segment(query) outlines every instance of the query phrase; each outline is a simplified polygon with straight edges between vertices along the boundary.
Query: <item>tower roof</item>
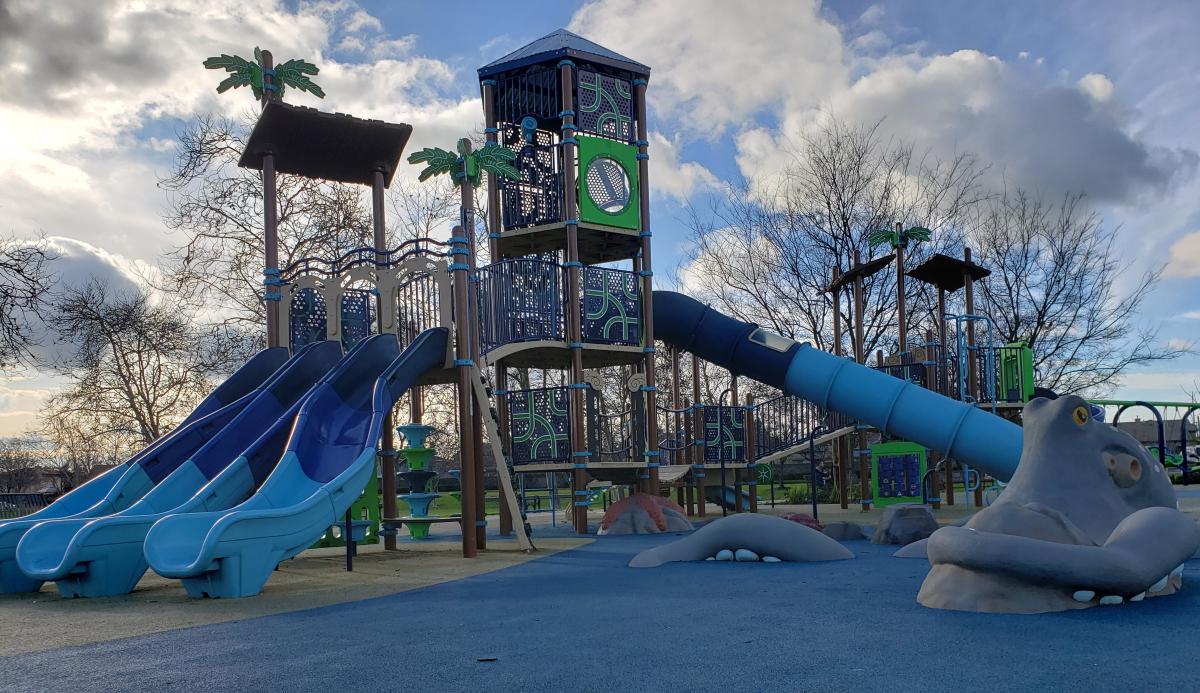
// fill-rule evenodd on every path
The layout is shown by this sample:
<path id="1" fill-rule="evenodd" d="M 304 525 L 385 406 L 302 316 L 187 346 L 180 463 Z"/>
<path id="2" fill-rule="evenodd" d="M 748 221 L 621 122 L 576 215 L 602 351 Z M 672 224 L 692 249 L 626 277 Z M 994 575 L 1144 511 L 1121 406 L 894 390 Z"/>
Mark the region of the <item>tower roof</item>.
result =
<path id="1" fill-rule="evenodd" d="M 626 70 L 642 76 L 649 76 L 650 68 L 564 29 L 559 29 L 528 44 L 480 68 L 477 73 L 481 79 L 505 71 L 556 59 L 575 58 L 593 63 Z"/>

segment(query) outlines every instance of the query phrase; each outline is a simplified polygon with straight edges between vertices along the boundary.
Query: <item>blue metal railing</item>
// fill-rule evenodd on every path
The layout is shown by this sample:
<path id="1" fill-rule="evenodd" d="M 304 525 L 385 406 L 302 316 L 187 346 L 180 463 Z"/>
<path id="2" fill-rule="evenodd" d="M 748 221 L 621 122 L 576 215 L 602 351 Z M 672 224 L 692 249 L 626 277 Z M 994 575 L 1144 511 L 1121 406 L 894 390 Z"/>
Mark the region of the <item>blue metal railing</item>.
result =
<path id="1" fill-rule="evenodd" d="M 566 337 L 565 269 L 555 262 L 533 258 L 515 258 L 504 260 L 478 269 L 477 298 L 479 307 L 481 348 L 484 353 L 509 343 L 540 340 L 563 341 Z M 581 269 L 582 298 L 580 312 L 582 340 L 587 343 L 637 345 L 641 343 L 641 293 L 638 275 L 633 272 L 603 267 L 588 266 Z"/>
<path id="2" fill-rule="evenodd" d="M 782 395 L 754 405 L 755 452 L 754 458 L 758 459 L 774 453 L 794 447 L 848 425 L 850 421 L 840 413 L 832 412 L 793 395 Z"/>
<path id="3" fill-rule="evenodd" d="M 504 260 L 478 269 L 477 296 L 479 307 L 481 349 L 485 353 L 509 343 L 538 340 L 563 340 L 565 336 L 562 291 L 562 269 L 557 263 L 525 258 Z"/>

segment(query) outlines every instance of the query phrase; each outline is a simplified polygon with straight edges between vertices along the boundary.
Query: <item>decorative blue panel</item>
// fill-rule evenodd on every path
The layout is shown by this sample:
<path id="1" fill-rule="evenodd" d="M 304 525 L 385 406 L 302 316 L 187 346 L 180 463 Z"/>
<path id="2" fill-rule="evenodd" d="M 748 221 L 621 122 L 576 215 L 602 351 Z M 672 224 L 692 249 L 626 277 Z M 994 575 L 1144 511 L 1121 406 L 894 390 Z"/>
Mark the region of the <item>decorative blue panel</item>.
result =
<path id="1" fill-rule="evenodd" d="M 513 164 L 521 174 L 519 179 L 499 178 L 499 184 L 502 196 L 502 220 L 505 230 L 561 222 L 562 175 L 555 135 L 549 131 L 526 127 L 516 124 L 507 124 L 502 127 L 499 140 L 502 145 L 512 150 L 516 155 Z"/>
<path id="2" fill-rule="evenodd" d="M 510 342 L 538 340 L 562 340 L 564 336 L 564 318 L 561 289 L 561 268 L 554 262 L 523 258 L 506 260 L 478 269 L 478 292 L 481 343 L 484 353 Z"/>
<path id="3" fill-rule="evenodd" d="M 568 412 L 568 389 L 559 387 L 512 391 L 506 395 L 509 411 L 509 430 L 511 445 L 511 457 L 514 464 L 565 461 L 572 457 L 569 443 L 570 423 Z"/>
<path id="4" fill-rule="evenodd" d="M 704 420 L 705 458 L 706 462 L 741 461 L 745 459 L 744 406 L 710 406 L 704 408 Z"/>
<path id="5" fill-rule="evenodd" d="M 344 291 L 341 300 L 341 327 L 343 349 L 348 350 L 360 341 L 371 335 L 374 321 L 374 308 L 371 291 L 356 289 L 349 289 Z"/>
<path id="6" fill-rule="evenodd" d="M 879 481 L 879 489 L 880 497 L 886 498 L 895 497 L 921 497 L 921 480 L 920 457 L 917 453 L 906 455 L 887 455 L 878 457 Z"/>
<path id="7" fill-rule="evenodd" d="M 583 132 L 629 143 L 633 138 L 632 119 L 633 107 L 631 83 L 626 80 L 581 68 L 578 72 L 578 101 L 579 109 L 577 124 Z"/>
<path id="8" fill-rule="evenodd" d="M 320 292 L 312 288 L 304 288 L 294 293 L 289 306 L 289 346 L 294 351 L 307 344 L 325 339 L 327 328 L 327 310 L 325 300 Z"/>
<path id="9" fill-rule="evenodd" d="M 581 280 L 583 289 L 582 314 L 582 335 L 585 342 L 634 345 L 640 344 L 640 296 L 638 276 L 633 272 L 591 266 L 583 268 Z"/>

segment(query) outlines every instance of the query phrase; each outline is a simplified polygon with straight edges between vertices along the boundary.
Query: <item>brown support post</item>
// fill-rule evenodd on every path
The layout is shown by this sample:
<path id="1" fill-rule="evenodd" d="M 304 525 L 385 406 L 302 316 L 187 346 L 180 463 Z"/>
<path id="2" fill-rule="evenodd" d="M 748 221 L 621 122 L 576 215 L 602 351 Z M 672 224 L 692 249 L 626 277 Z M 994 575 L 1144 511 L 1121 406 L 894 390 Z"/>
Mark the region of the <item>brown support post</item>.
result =
<path id="1" fill-rule="evenodd" d="M 903 244 L 899 244 L 894 248 L 896 259 L 896 276 L 897 308 L 900 364 L 908 363 L 907 316 L 905 291 L 904 258 L 905 248 Z M 896 234 L 902 234 L 902 223 L 896 222 Z"/>
<path id="2" fill-rule="evenodd" d="M 975 322 L 969 319 L 966 323 L 968 351 L 968 390 L 976 403 L 980 400 L 982 389 L 979 380 L 979 373 L 977 353 L 970 349 L 976 344 L 975 337 Z M 973 278 L 968 271 L 964 276 L 964 290 L 965 310 L 968 315 L 975 315 L 973 289 Z M 974 500 L 976 507 L 981 507 L 983 503 L 982 492 L 982 483 L 980 483 L 974 491 Z M 972 261 L 972 253 L 970 247 L 964 247 L 964 260 L 968 263 Z M 969 482 L 964 478 L 964 486 Z M 992 377 L 991 373 L 986 377 Z"/>
<path id="3" fill-rule="evenodd" d="M 490 174 L 486 176 L 488 246 L 490 262 L 495 263 L 499 258 L 498 243 L 501 225 L 500 193 L 497 177 Z M 495 111 L 495 79 L 486 79 L 481 82 L 485 116 L 485 138 L 488 146 L 494 146 L 498 141 L 497 121 Z M 513 519 L 507 504 L 500 501 L 500 521 L 499 532 L 501 536 L 511 535 Z M 496 393 L 496 407 L 499 419 L 498 426 L 502 437 L 507 434 L 507 408 L 506 398 Z M 506 389 L 507 379 L 507 368 L 503 365 L 498 365 L 496 373 L 496 387 L 500 390 Z M 478 362 L 479 339 L 475 338 L 472 345 L 476 350 L 475 358 Z M 506 451 L 512 450 L 505 440 L 500 446 Z M 496 465 L 507 464 L 507 460 L 495 460 Z M 477 449 L 482 453 L 481 434 Z M 475 254 L 472 252 L 471 263 L 475 265 Z M 485 508 L 481 507 L 479 512 L 484 514 Z M 486 537 L 486 532 L 481 535 Z"/>
<path id="4" fill-rule="evenodd" d="M 653 291 L 651 252 L 651 240 L 649 220 L 650 206 L 648 171 L 648 131 L 646 93 L 647 82 L 645 78 L 633 79 L 637 124 L 637 130 L 640 219 L 641 282 L 642 326 L 646 384 L 645 401 L 647 413 L 646 459 L 649 470 L 649 485 L 651 494 L 658 494 L 660 457 L 658 447 L 657 403 L 655 357 L 655 348 L 652 295 Z"/>
<path id="5" fill-rule="evenodd" d="M 462 488 L 463 536 L 464 557 L 474 557 L 485 541 L 479 525 L 486 523 L 482 513 L 484 485 L 483 462 L 480 452 L 480 415 L 477 408 L 488 404 L 474 402 L 471 381 L 473 364 L 477 354 L 474 304 L 469 279 L 474 253 L 474 200 L 472 187 L 464 180 L 459 180 L 462 220 L 454 234 L 460 239 L 454 246 L 456 263 L 454 292 L 456 311 L 456 352 L 459 375 L 459 421 Z M 460 149 L 469 156 L 471 149 L 471 141 L 465 138 L 459 141 Z M 466 262 L 460 260 L 465 254 Z"/>
<path id="6" fill-rule="evenodd" d="M 854 345 L 854 355 L 857 363 L 865 365 L 864 312 L 863 284 L 861 275 L 855 277 L 853 284 Z M 867 439 L 865 430 L 859 429 L 856 433 L 856 441 L 857 445 L 854 454 L 858 461 L 858 466 L 860 477 L 860 504 L 862 512 L 867 512 L 871 506 L 872 494 L 869 473 L 869 461 L 866 453 Z M 855 268 L 861 264 L 860 252 L 856 249 L 853 256 Z"/>
<path id="7" fill-rule="evenodd" d="M 690 465 L 694 462 L 695 454 L 693 423 L 690 400 L 686 398 L 683 401 L 683 408 L 688 410 L 683 415 L 684 443 L 683 451 L 684 456 L 683 461 Z M 694 493 L 696 481 L 694 473 L 685 476 L 686 496 L 686 515 L 695 516 Z"/>
<path id="8" fill-rule="evenodd" d="M 381 479 L 382 511 L 384 517 L 393 518 L 397 516 L 396 487 L 396 452 L 394 448 L 394 416 L 390 410 L 384 420 L 379 456 Z M 375 262 L 377 274 L 383 272 L 383 266 L 386 262 L 386 233 L 384 199 L 385 179 L 383 170 L 375 170 L 372 177 L 372 209 L 373 243 L 375 251 Z M 395 550 L 397 547 L 395 535 L 385 536 L 384 543 L 385 550 Z M 381 333 L 384 317 L 381 310 L 376 310 L 378 323 L 377 328 Z"/>
<path id="9" fill-rule="evenodd" d="M 277 205 L 277 187 L 274 154 L 268 151 L 262 158 L 262 175 L 264 199 L 264 284 L 266 288 L 264 297 L 268 347 L 281 346 L 279 327 L 280 287 L 278 283 L 280 273 L 278 247 Z M 272 53 L 264 50 L 261 54 L 263 67 L 269 71 L 273 66 Z M 269 88 L 264 88 L 261 104 L 264 108 L 272 98 L 273 91 Z M 274 80 L 269 74 L 264 76 L 264 86 L 272 87 Z"/>
<path id="10" fill-rule="evenodd" d="M 958 395 L 956 385 L 951 385 L 951 372 L 947 360 L 948 352 L 947 345 L 946 314 L 946 291 L 939 287 L 938 292 L 938 336 L 939 342 L 937 371 L 940 393 L 956 399 Z M 954 496 L 955 492 L 953 482 L 953 460 L 946 459 L 943 466 L 944 483 L 944 501 L 948 506 L 953 506 L 955 502 Z"/>
<path id="11" fill-rule="evenodd" d="M 578 239 L 578 192 L 576 184 L 576 145 L 568 139 L 562 143 L 563 163 L 563 209 L 566 235 L 567 297 L 565 304 L 568 343 L 572 344 L 571 385 L 585 382 L 582 359 L 581 288 L 581 267 Z M 584 432 L 584 390 L 572 386 L 569 390 L 570 442 L 574 467 L 572 478 L 572 514 L 575 531 L 580 534 L 588 533 L 586 477 L 586 448 Z M 559 63 L 564 131 L 574 131 L 566 127 L 574 124 L 574 64 L 567 59 Z"/>
<path id="12" fill-rule="evenodd" d="M 940 390 L 938 383 L 938 369 L 936 353 L 932 346 L 934 335 L 932 331 L 926 329 L 925 338 L 925 361 L 930 365 L 926 373 L 928 388 L 936 392 Z M 929 474 L 930 483 L 929 492 L 931 498 L 940 499 L 931 501 L 932 509 L 941 509 L 940 493 L 941 481 L 937 473 Z M 931 450 L 928 461 L 930 467 L 936 464 L 941 454 L 935 450 Z"/>
<path id="13" fill-rule="evenodd" d="M 693 476 L 696 482 L 696 500 L 698 511 L 698 515 L 702 518 L 706 516 L 706 505 L 705 488 L 706 476 L 704 450 L 704 428 L 703 409 L 701 405 L 700 367 L 698 357 L 693 353 L 692 358 L 693 408 L 693 439 L 691 449 L 693 453 Z"/>
<path id="14" fill-rule="evenodd" d="M 756 457 L 755 450 L 756 438 L 754 410 L 754 394 L 747 394 L 745 401 L 745 413 L 744 424 L 745 428 L 746 452 L 748 463 L 753 461 Z M 758 513 L 757 492 L 757 476 L 756 469 L 748 464 L 747 469 L 749 492 L 749 512 Z"/>
<path id="15" fill-rule="evenodd" d="M 453 272 L 454 285 L 456 367 L 458 372 L 457 390 L 458 400 L 458 424 L 460 435 L 460 475 L 462 495 L 462 549 L 464 558 L 474 558 L 477 554 L 477 507 L 473 500 L 476 496 L 476 489 L 481 480 L 477 478 L 474 456 L 475 447 L 470 435 L 473 429 L 471 406 L 472 402 L 470 362 L 470 339 L 468 329 L 468 272 L 465 263 L 456 262 Z M 452 233 L 458 241 L 451 248 L 467 251 L 464 226 L 460 225 L 455 227 Z M 470 194 L 465 184 L 464 198 Z M 464 209 L 464 221 L 468 221 L 468 215 Z"/>
<path id="16" fill-rule="evenodd" d="M 472 419 L 471 442 L 474 448 L 472 457 L 474 462 L 476 479 L 475 496 L 476 515 L 478 530 L 476 534 L 476 548 L 480 550 L 486 549 L 486 476 L 483 449 L 483 414 L 492 404 L 487 401 L 474 400 L 474 390 L 472 386 Z M 481 354 L 477 292 L 476 283 L 468 281 L 467 300 L 464 312 L 467 317 L 469 340 L 469 357 L 474 368 L 480 368 Z M 467 250 L 468 277 L 475 275 L 477 267 L 476 256 L 473 188 L 464 182 L 461 189 L 470 202 L 468 224 L 464 224 Z M 468 153 L 470 149 L 469 139 L 465 141 Z M 504 460 L 495 460 L 495 464 L 504 464 Z"/>
<path id="17" fill-rule="evenodd" d="M 848 508 L 849 483 L 848 465 L 849 461 L 847 439 L 843 436 L 833 445 L 841 510 Z M 841 315 L 840 311 L 842 306 L 842 288 L 838 287 L 832 292 L 834 312 L 833 319 L 833 355 L 843 357 Z M 841 277 L 840 267 L 833 267 L 832 281 L 835 285 Z"/>

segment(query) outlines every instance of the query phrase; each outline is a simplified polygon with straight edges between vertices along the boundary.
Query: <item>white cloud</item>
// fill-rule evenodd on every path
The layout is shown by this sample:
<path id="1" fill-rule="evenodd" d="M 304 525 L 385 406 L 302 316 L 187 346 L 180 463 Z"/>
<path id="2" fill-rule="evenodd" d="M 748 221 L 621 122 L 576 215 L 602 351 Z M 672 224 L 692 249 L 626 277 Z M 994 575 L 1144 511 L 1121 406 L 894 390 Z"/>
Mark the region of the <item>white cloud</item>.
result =
<path id="1" fill-rule="evenodd" d="M 204 112 L 236 116 L 254 110 L 245 88 L 217 96 L 215 87 L 225 73 L 202 68 L 203 58 L 222 52 L 249 56 L 255 46 L 272 49 L 277 61 L 302 56 L 322 69 L 317 79 L 328 95 L 325 100 L 290 89 L 288 102 L 411 124 L 415 129 L 414 145 L 428 140 L 443 147 L 476 129 L 483 117 L 476 97 L 458 93 L 454 69 L 444 62 L 413 54 L 416 37 L 384 35 L 380 21 L 349 0 L 303 3 L 293 9 L 274 0 L 180 0 L 167 6 L 105 0 L 57 5 L 52 13 L 37 0 L 16 0 L 3 6 L 10 16 L 0 29 L 0 65 L 21 64 L 26 68 L 0 71 L 0 89 L 7 95 L 0 108 L 0 232 L 30 237 L 41 234 L 73 237 L 131 258 L 153 261 L 175 241 L 160 223 L 165 199 L 155 183 L 170 161 L 163 145 L 177 121 Z M 327 57 L 331 49 L 358 40 L 372 63 L 342 63 Z"/>
<path id="2" fill-rule="evenodd" d="M 670 139 L 656 131 L 651 131 L 650 138 L 649 180 L 653 194 L 665 195 L 681 202 L 686 202 L 693 193 L 718 188 L 720 183 L 716 176 L 703 166 L 695 162 L 680 162 L 680 135 Z"/>
<path id="3" fill-rule="evenodd" d="M 780 115 L 780 128 L 762 127 L 746 131 L 738 138 L 739 162 L 745 175 L 752 176 L 778 171 L 786 162 L 788 142 L 802 142 L 802 135 L 830 114 L 852 122 L 882 122 L 881 134 L 909 141 L 946 160 L 961 150 L 972 152 L 993 165 L 991 183 L 998 186 L 1002 175 L 1008 183 L 1054 197 L 1069 191 L 1086 191 L 1094 201 L 1128 203 L 1148 192 L 1160 194 L 1196 168 L 1198 157 L 1194 151 L 1152 146 L 1132 135 L 1118 110 L 1096 98 L 1104 93 L 1100 74 L 1086 81 L 1092 92 L 1040 82 L 1013 69 L 998 58 L 972 50 L 961 50 L 947 56 L 892 56 L 876 62 L 875 69 L 831 97 L 822 112 L 791 110 Z"/>
<path id="4" fill-rule="evenodd" d="M 652 3 L 635 0 L 594 0 L 578 10 L 568 28 L 652 68 L 649 93 L 652 108 L 659 117 L 679 120 L 689 135 L 716 137 L 730 127 L 737 128 L 764 109 L 806 109 L 818 104 L 846 79 L 841 31 L 824 17 L 816 0 L 761 1 L 748 3 L 719 0 L 664 0 Z"/>
<path id="5" fill-rule="evenodd" d="M 1088 73 L 1078 80 L 1078 85 L 1081 90 L 1095 101 L 1102 103 L 1110 101 L 1112 99 L 1114 91 L 1114 85 L 1108 77 L 1102 74 L 1096 73 Z"/>
<path id="6" fill-rule="evenodd" d="M 1169 260 L 1164 273 L 1166 277 L 1186 278 L 1191 277 L 1200 277 L 1200 230 L 1183 236 L 1173 243 L 1170 250 Z M 1200 318 L 1200 310 L 1189 313 L 1184 313 L 1184 317 L 1190 318 L 1195 317 Z"/>

